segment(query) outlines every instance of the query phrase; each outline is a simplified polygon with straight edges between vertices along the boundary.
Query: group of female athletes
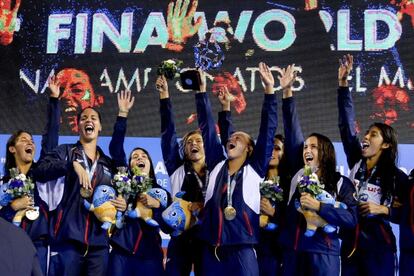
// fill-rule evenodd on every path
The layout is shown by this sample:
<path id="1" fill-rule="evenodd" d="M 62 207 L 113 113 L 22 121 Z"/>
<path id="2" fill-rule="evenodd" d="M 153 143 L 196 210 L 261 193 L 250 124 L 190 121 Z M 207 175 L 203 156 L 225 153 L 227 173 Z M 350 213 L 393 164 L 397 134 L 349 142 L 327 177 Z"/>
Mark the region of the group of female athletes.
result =
<path id="1" fill-rule="evenodd" d="M 0 210 L 0 215 L 10 222 L 17 211 L 39 207 L 39 217 L 33 221 L 24 217 L 21 226 L 32 239 L 44 275 L 188 275 L 193 271 L 197 275 L 393 275 L 399 269 L 400 275 L 411 275 L 414 264 L 414 193 L 412 173 L 410 178 L 397 167 L 397 141 L 395 129 L 383 123 L 373 123 L 362 137 L 358 137 L 355 129 L 355 112 L 347 80 L 353 65 L 353 56 L 347 55 L 340 60 L 338 72 L 338 101 L 339 129 L 351 174 L 345 177 L 336 171 L 335 149 L 329 138 L 319 133 L 312 133 L 306 139 L 302 133 L 292 89 L 296 76 L 296 70 L 293 64 L 282 70 L 279 80 L 283 90 L 282 103 L 284 135 L 277 134 L 277 102 L 274 90 L 274 77 L 266 64 L 259 63 L 259 71 L 264 87 L 264 93 L 259 134 L 255 141 L 248 133 L 234 130 L 230 109 L 232 96 L 225 86 L 221 87 L 217 96 L 222 108 L 218 115 L 219 137 L 202 71 L 200 90 L 194 93 L 199 129 L 189 132 L 180 140 L 177 136 L 167 80 L 163 75 L 157 78 L 156 85 L 160 98 L 161 134 L 161 148 L 171 185 L 168 206 L 179 191 L 189 203 L 190 212 L 197 213 L 200 223 L 177 236 L 172 236 L 165 257 L 162 249 L 159 228 L 150 226 L 140 219 L 125 217 L 122 227 L 117 224 L 110 237 L 95 216 L 83 207 L 84 201 L 98 185 L 112 185 L 112 179 L 118 167 L 127 167 L 130 174 L 135 166 L 151 178 L 153 187 L 162 188 L 157 183 L 150 154 L 143 145 L 137 145 L 127 157 L 124 149 L 128 112 L 133 107 L 134 99 L 128 91 L 118 93 L 118 112 L 109 149 L 111 157 L 106 156 L 98 145 L 99 133 L 102 129 L 100 113 L 93 108 L 86 108 L 78 115 L 79 139 L 78 143 L 58 145 L 60 115 L 59 98 L 59 83 L 54 77 L 49 81 L 50 95 L 47 124 L 42 140 L 42 151 L 38 162 L 34 162 L 35 145 L 30 132 L 20 130 L 13 134 L 7 142 L 7 152 L 3 183 L 10 180 L 9 168 L 18 168 L 20 172 L 35 180 L 34 196 L 15 199 Z M 346 208 L 337 208 L 331 204 L 324 204 L 305 192 L 299 192 L 298 182 L 303 175 L 305 165 L 310 166 L 324 185 L 324 189 L 337 201 L 345 204 Z M 128 205 L 136 206 L 139 202 L 153 211 L 153 217 L 165 233 L 173 231 L 163 220 L 161 215 L 165 208 L 158 200 L 147 194 L 140 194 L 129 200 L 119 197 L 110 202 L 118 211 L 125 212 Z M 321 227 L 312 236 L 304 235 L 307 225 L 305 217 L 298 210 L 298 203 L 303 210 L 311 211 L 339 230 L 327 234 Z M 260 195 L 259 184 L 267 179 L 278 179 L 283 191 L 283 201 L 274 204 Z M 275 232 L 259 227 L 259 214 L 265 214 L 278 226 Z M 390 222 L 400 225 L 400 256 L 396 257 L 396 241 Z"/>

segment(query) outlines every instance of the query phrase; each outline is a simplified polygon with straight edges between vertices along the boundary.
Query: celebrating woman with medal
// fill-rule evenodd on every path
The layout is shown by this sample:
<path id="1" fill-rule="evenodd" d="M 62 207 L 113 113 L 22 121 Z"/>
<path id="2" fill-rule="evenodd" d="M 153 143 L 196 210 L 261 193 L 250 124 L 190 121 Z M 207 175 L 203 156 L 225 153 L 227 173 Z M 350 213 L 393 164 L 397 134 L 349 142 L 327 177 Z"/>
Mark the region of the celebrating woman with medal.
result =
<path id="1" fill-rule="evenodd" d="M 52 254 L 49 274 L 54 275 L 106 275 L 109 253 L 109 241 L 108 232 L 102 228 L 102 222 L 84 207 L 84 198 L 89 201 L 92 194 L 97 185 L 112 185 L 112 174 L 115 170 L 112 160 L 104 154 L 102 150 L 96 145 L 101 129 L 101 116 L 95 108 L 87 107 L 78 114 L 79 140 L 76 144 L 62 144 L 39 161 L 35 174 L 38 180 L 47 181 L 59 178 L 64 184 L 64 188 L 60 194 L 56 193 L 53 197 L 61 199 L 51 223 L 52 234 L 54 241 L 51 247 Z M 118 211 L 124 211 L 127 207 L 124 199 L 118 198 L 110 201 Z"/>
<path id="2" fill-rule="evenodd" d="M 265 176 L 272 152 L 274 135 L 277 127 L 277 113 L 276 98 L 274 94 L 274 80 L 271 72 L 265 63 L 259 63 L 259 70 L 261 78 L 265 85 L 265 91 L 260 128 L 256 146 L 250 135 L 241 131 L 233 132 L 226 113 L 219 120 L 221 138 L 227 141 L 226 145 L 227 159 L 223 153 L 222 146 L 216 133 L 215 125 L 208 96 L 203 88 L 196 96 L 196 101 L 199 124 L 203 135 L 207 166 L 210 172 L 200 236 L 206 243 L 203 253 L 203 260 L 202 267 L 204 275 L 258 275 L 258 265 L 253 246 L 258 242 L 260 203 L 260 197 L 259 184 Z"/>
<path id="3" fill-rule="evenodd" d="M 173 110 L 169 93 L 167 80 L 165 76 L 158 76 L 156 83 L 156 87 L 159 92 L 160 100 L 161 130 L 161 146 L 164 162 L 170 178 L 171 184 L 171 194 L 173 198 L 179 192 L 185 192 L 183 199 L 191 202 L 190 207 L 192 212 L 198 212 L 203 206 L 205 193 L 207 188 L 208 177 L 208 173 L 205 162 L 205 154 L 203 144 L 203 139 L 199 130 L 190 131 L 185 135 L 181 141 L 181 146 L 178 140 L 174 120 Z M 201 254 L 202 248 L 201 243 L 197 236 L 200 228 L 196 225 L 177 236 L 172 236 L 168 246 L 167 254 L 166 273 L 169 275 L 190 275 L 193 265 L 194 265 L 194 275 L 202 275 L 201 266 Z"/>
<path id="4" fill-rule="evenodd" d="M 147 224 L 140 213 L 139 218 L 126 215 L 122 229 L 116 229 L 111 237 L 110 241 L 112 248 L 109 261 L 108 275 L 148 275 L 159 276 L 164 275 L 163 253 L 160 249 L 161 245 L 161 238 L 159 228 Z M 110 153 L 117 168 L 128 168 L 129 174 L 134 179 L 134 171 L 138 169 L 143 176 L 144 174 L 152 189 L 158 189 L 158 194 L 162 195 L 166 199 L 163 205 L 159 199 L 153 197 L 146 193 L 140 193 L 129 195 L 128 205 L 130 210 L 135 210 L 140 203 L 152 211 L 153 219 L 162 226 L 162 221 L 161 215 L 168 203 L 168 193 L 160 187 L 157 182 L 151 157 L 147 150 L 140 147 L 136 147 L 131 151 L 128 162 L 126 156 L 124 148 L 124 143 L 127 126 L 127 119 L 129 111 L 132 108 L 134 101 L 130 91 L 121 91 L 118 95 L 118 103 L 119 111 L 109 148 Z"/>
<path id="5" fill-rule="evenodd" d="M 350 180 L 336 172 L 336 159 L 334 146 L 328 137 L 318 133 L 313 133 L 304 139 L 297 112 L 295 99 L 293 96 L 292 85 L 296 80 L 297 67 L 293 64 L 281 70 L 280 84 L 283 90 L 282 106 L 285 137 L 285 148 L 287 161 L 289 166 L 290 174 L 296 173 L 291 180 L 287 195 L 287 204 L 284 216 L 284 225 L 280 233 L 279 242 L 282 248 L 282 275 L 340 275 L 340 244 L 338 230 L 348 229 L 354 227 L 357 221 L 356 210 L 357 203 L 353 195 L 355 190 Z M 325 197 L 333 200 L 335 204 L 324 202 Z M 313 173 L 311 181 L 307 175 L 311 168 Z M 323 191 L 325 196 L 321 199 L 315 199 Z M 331 230 L 326 230 L 325 225 L 333 225 Z M 340 209 L 336 204 L 346 206 Z M 302 169 L 305 164 L 309 170 Z M 314 187 L 309 183 L 316 183 Z"/>
<path id="6" fill-rule="evenodd" d="M 394 275 L 395 271 L 396 247 L 396 240 L 389 222 L 400 223 L 404 204 L 408 204 L 407 195 L 409 191 L 408 176 L 398 168 L 396 163 L 398 152 L 397 136 L 395 130 L 390 126 L 383 123 L 373 123 L 366 132 L 361 143 L 356 132 L 355 121 L 355 112 L 350 90 L 348 84 L 348 78 L 353 66 L 353 56 L 347 55 L 340 60 L 338 72 L 338 95 L 339 127 L 344 148 L 347 158 L 348 165 L 351 170 L 350 177 L 357 190 L 356 198 L 359 202 L 359 212 L 358 224 L 356 228 L 346 232 L 342 244 L 342 275 Z M 405 240 L 405 227 L 402 227 L 401 244 L 403 253 L 407 247 L 411 249 L 409 240 Z M 401 267 L 401 271 L 412 275 L 412 262 L 408 264 L 408 273 L 404 257 Z"/>
<path id="7" fill-rule="evenodd" d="M 10 173 L 16 170 L 16 182 L 21 182 L 24 186 L 28 179 L 34 183 L 34 189 L 29 189 L 24 195 L 14 198 L 8 205 L 1 209 L 0 216 L 17 224 L 13 219 L 17 214 L 25 209 L 24 215 L 19 222 L 20 226 L 27 232 L 36 248 L 41 268 L 45 276 L 47 271 L 47 257 L 48 247 L 50 240 L 48 223 L 48 206 L 39 195 L 37 179 L 33 177 L 33 172 L 37 165 L 34 161 L 36 147 L 33 141 L 32 135 L 28 131 L 19 130 L 12 135 L 8 140 L 6 148 L 6 161 L 4 169 L 3 185 L 9 185 L 8 190 L 13 193 L 13 177 Z M 42 137 L 42 148 L 40 158 L 57 146 L 60 113 L 59 100 L 59 91 L 57 81 L 52 77 L 49 81 L 50 96 L 48 110 L 47 124 L 45 129 L 45 133 Z"/>

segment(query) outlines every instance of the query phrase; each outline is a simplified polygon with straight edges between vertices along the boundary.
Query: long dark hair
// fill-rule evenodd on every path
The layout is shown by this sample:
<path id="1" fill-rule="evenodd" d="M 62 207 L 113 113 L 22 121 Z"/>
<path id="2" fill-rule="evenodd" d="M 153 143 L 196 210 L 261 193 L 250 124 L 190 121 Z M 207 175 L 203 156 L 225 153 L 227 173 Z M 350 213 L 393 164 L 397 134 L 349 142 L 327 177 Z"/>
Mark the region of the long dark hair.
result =
<path id="1" fill-rule="evenodd" d="M 286 157 L 285 152 L 283 147 L 283 153 L 280 161 L 279 162 L 278 169 L 277 167 L 279 177 L 288 173 L 288 165 L 286 161 Z M 281 134 L 276 134 L 274 138 L 274 142 L 277 140 L 279 140 L 283 145 L 284 148 L 285 139 L 283 135 Z"/>
<path id="2" fill-rule="evenodd" d="M 337 183 L 339 179 L 339 175 L 336 171 L 336 158 L 334 146 L 329 138 L 321 134 L 317 133 L 312 133 L 307 137 L 316 137 L 318 142 L 318 153 L 320 176 L 320 181 L 325 185 L 324 189 L 328 192 L 332 194 L 337 194 Z"/>
<path id="3" fill-rule="evenodd" d="M 16 167 L 16 163 L 14 155 L 9 151 L 9 147 L 14 146 L 15 146 L 17 141 L 21 134 L 26 133 L 30 135 L 32 138 L 32 134 L 30 132 L 23 130 L 19 130 L 15 132 L 9 137 L 9 138 L 6 145 L 6 160 L 4 168 L 4 175 L 7 176 L 9 175 L 9 170 Z"/>
<path id="4" fill-rule="evenodd" d="M 130 168 L 130 164 L 132 157 L 132 153 L 133 155 L 134 151 L 139 150 L 143 151 L 148 157 L 150 164 L 150 166 L 149 177 L 154 180 L 153 181 L 156 185 L 157 181 L 155 175 L 155 173 L 151 156 L 150 155 L 146 149 L 139 147 L 135 147 L 131 152 L 128 161 L 128 165 L 129 169 L 131 169 L 133 168 Z"/>
<path id="5" fill-rule="evenodd" d="M 397 134 L 395 130 L 390 126 L 383 123 L 375 122 L 368 128 L 377 127 L 380 131 L 383 139 L 383 143 L 386 143 L 390 146 L 384 149 L 383 149 L 381 154 L 376 165 L 377 168 L 376 171 L 381 179 L 382 202 L 383 201 L 394 193 L 394 179 L 396 176 L 398 169 L 397 165 L 398 155 L 398 145 Z"/>

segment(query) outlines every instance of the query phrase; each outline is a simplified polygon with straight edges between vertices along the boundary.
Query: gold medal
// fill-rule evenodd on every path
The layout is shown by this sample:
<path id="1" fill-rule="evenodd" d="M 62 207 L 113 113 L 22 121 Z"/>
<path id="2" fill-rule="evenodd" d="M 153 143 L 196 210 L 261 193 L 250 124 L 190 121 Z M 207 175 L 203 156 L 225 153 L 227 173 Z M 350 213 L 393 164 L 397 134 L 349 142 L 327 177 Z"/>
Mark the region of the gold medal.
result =
<path id="1" fill-rule="evenodd" d="M 94 191 L 90 189 L 86 189 L 82 187 L 80 189 L 80 195 L 84 198 L 90 198 L 92 196 L 93 192 Z"/>
<path id="2" fill-rule="evenodd" d="M 231 206 L 227 206 L 224 210 L 224 215 L 226 220 L 232 220 L 236 217 L 236 213 L 237 213 L 235 208 Z"/>
<path id="3" fill-rule="evenodd" d="M 39 216 L 39 207 L 35 206 L 37 207 L 32 207 L 35 209 L 26 211 L 25 215 L 28 219 L 33 221 L 37 219 Z"/>

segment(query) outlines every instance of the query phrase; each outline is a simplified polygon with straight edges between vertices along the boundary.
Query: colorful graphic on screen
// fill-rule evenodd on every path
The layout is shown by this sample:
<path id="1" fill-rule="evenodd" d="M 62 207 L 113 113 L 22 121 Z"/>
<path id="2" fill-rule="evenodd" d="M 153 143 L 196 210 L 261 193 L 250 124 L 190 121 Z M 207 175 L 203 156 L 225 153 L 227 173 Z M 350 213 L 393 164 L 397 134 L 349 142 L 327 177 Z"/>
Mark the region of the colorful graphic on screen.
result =
<path id="1" fill-rule="evenodd" d="M 256 136 L 258 131 L 263 88 L 258 72 L 258 64 L 261 60 L 269 65 L 276 81 L 274 89 L 278 93 L 281 89 L 278 79 L 281 68 L 293 63 L 298 67 L 298 78 L 293 86 L 304 133 L 321 132 L 336 141 L 340 141 L 337 124 L 336 92 L 338 59 L 349 52 L 353 55 L 355 65 L 350 81 L 360 127 L 365 130 L 374 120 L 391 124 L 398 130 L 400 143 L 414 143 L 413 85 L 414 61 L 412 46 L 414 42 L 414 1 L 385 0 L 381 1 L 321 1 L 301 0 L 267 1 L 263 0 L 231 1 L 208 0 L 170 1 L 157 0 L 151 1 L 127 0 L 123 1 L 25 0 L 0 0 L 0 58 L 4 59 L 0 74 L 0 122 L 0 133 L 7 134 L 18 128 L 31 129 L 34 134 L 41 134 L 44 126 L 47 80 L 51 75 L 61 74 L 64 81 L 61 88 L 63 94 L 62 135 L 73 135 L 76 130 L 75 113 L 87 105 L 98 107 L 103 115 L 103 135 L 111 135 L 113 120 L 117 110 L 116 93 L 128 89 L 134 94 L 137 103 L 128 120 L 128 136 L 158 137 L 160 131 L 159 102 L 155 87 L 156 71 L 161 61 L 169 59 L 184 60 L 183 69 L 194 68 L 194 46 L 207 38 L 219 44 L 225 58 L 220 68 L 208 70 L 207 91 L 214 93 L 220 85 L 226 84 L 236 99 L 232 104 L 235 126 Z M 195 128 L 194 117 L 194 92 L 182 89 L 179 78 L 169 82 L 170 93 L 174 106 L 178 136 Z M 219 102 L 212 100 L 214 111 L 219 110 Z"/>

